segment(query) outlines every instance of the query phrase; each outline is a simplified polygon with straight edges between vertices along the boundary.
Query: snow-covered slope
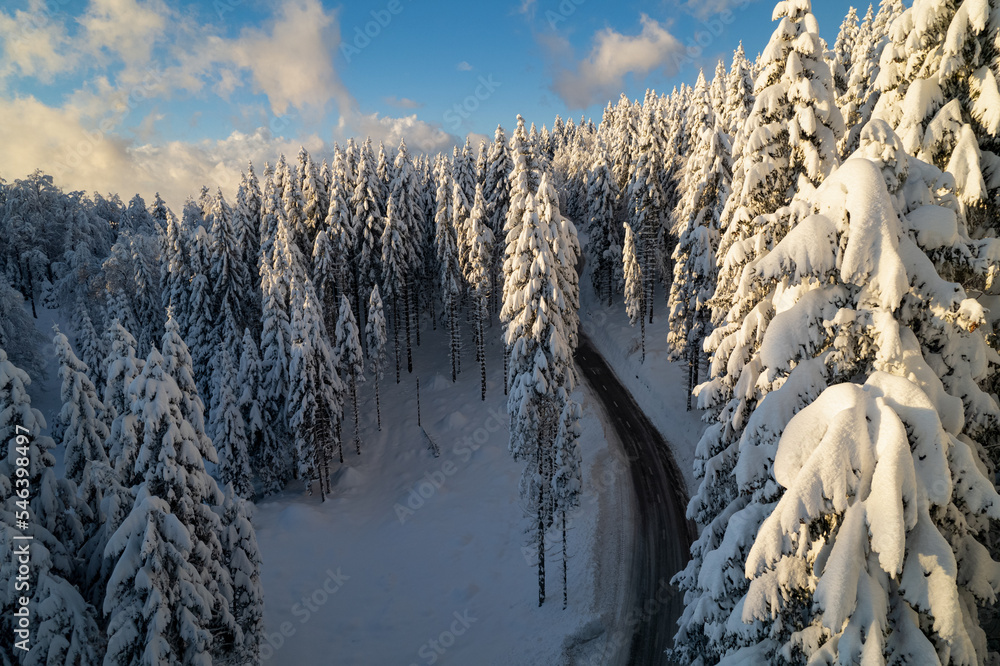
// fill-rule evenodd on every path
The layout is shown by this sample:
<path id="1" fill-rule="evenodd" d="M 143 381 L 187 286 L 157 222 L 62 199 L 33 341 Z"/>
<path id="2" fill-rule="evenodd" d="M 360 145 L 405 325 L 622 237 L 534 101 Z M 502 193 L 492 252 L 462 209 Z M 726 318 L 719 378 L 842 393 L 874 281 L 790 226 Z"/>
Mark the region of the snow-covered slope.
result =
<path id="1" fill-rule="evenodd" d="M 498 326 L 489 330 L 489 391 L 486 403 L 479 400 L 479 376 L 468 352 L 457 384 L 451 384 L 445 334 L 424 330 L 421 349 L 414 349 L 414 372 L 396 386 L 391 367 L 382 388 L 382 432 L 377 432 L 372 384 L 362 389 L 362 455 L 345 449 L 345 465 L 334 473 L 333 494 L 324 505 L 295 483 L 285 493 L 259 503 L 255 523 L 263 560 L 262 579 L 266 598 L 264 656 L 273 664 L 559 664 L 568 645 L 576 658 L 604 647 L 603 629 L 616 609 L 616 597 L 628 573 L 622 568 L 622 530 L 631 522 L 620 495 L 627 492 L 627 468 L 611 459 L 591 397 L 578 390 L 584 406 L 582 447 L 585 489 L 580 511 L 573 521 L 569 537 L 569 609 L 561 610 L 561 546 L 554 535 L 548 558 L 548 601 L 538 609 L 534 557 L 523 550 L 525 521 L 517 494 L 521 466 L 507 452 L 507 429 Z M 416 377 L 420 375 L 422 426 L 442 451 L 436 458 L 417 422 Z"/>

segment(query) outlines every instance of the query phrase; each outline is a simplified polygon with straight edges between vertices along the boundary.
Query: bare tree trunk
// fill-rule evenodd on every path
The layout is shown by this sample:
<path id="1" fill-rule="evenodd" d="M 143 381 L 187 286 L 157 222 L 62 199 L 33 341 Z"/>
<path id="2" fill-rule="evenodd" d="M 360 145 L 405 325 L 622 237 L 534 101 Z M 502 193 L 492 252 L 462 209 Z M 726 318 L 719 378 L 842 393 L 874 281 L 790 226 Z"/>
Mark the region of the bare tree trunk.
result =
<path id="1" fill-rule="evenodd" d="M 543 604 L 545 599 L 545 518 L 546 514 L 545 499 L 545 485 L 543 481 L 539 488 L 539 495 L 537 511 L 538 515 L 537 537 L 538 549 L 538 604 L 540 608 Z M 538 453 L 539 477 L 544 478 L 543 448 L 540 437 L 538 443 Z"/>
<path id="2" fill-rule="evenodd" d="M 392 298 L 392 323 L 394 343 L 394 350 L 396 377 L 397 384 L 400 384 L 400 355 L 399 332 L 398 320 L 399 319 L 398 299 L 394 291 Z"/>
<path id="3" fill-rule="evenodd" d="M 357 395 L 357 378 L 356 374 L 352 373 L 351 378 L 351 390 L 354 412 L 354 429 L 356 450 L 358 455 L 361 453 L 360 446 L 361 441 L 359 431 L 359 413 Z"/>
<path id="4" fill-rule="evenodd" d="M 412 374 L 413 368 L 411 340 L 411 307 L 410 298 L 409 281 L 407 278 L 403 285 L 404 290 L 405 312 L 405 325 L 406 339 L 407 361 L 407 367 L 408 373 Z"/>
<path id="5" fill-rule="evenodd" d="M 562 572 L 563 594 L 563 610 L 566 610 L 568 605 L 568 576 L 567 553 L 567 540 L 566 517 L 564 509 L 561 513 L 562 541 Z"/>
<path id="6" fill-rule="evenodd" d="M 480 362 L 481 374 L 481 398 L 484 403 L 486 399 L 487 380 L 486 369 L 486 360 L 484 334 L 484 322 L 487 312 L 487 302 L 485 297 L 479 305 L 478 326 L 478 341 L 479 349 L 478 353 Z"/>
<path id="7" fill-rule="evenodd" d="M 381 431 L 380 403 L 379 386 L 379 371 L 380 370 L 376 369 L 375 374 L 375 392 L 377 415 L 377 423 L 378 431 Z"/>

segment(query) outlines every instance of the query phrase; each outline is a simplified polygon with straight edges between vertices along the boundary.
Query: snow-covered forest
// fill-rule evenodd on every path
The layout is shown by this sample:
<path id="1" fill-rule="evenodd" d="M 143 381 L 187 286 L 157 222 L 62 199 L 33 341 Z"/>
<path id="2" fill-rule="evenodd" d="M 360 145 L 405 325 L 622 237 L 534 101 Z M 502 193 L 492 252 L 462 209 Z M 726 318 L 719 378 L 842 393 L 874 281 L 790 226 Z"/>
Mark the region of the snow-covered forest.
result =
<path id="1" fill-rule="evenodd" d="M 687 566 L 673 578 L 685 607 L 665 658 L 679 664 L 1000 664 L 1000 354 L 1000 5 L 986 0 L 890 0 L 847 14 L 832 45 L 823 40 L 809 0 L 783 0 L 775 5 L 772 39 L 756 58 L 743 51 L 671 92 L 609 102 L 600 121 L 556 118 L 540 128 L 519 116 L 491 140 L 434 156 L 365 139 L 246 167 L 233 200 L 206 187 L 173 212 L 161 199 L 67 192 L 41 171 L 0 184 L 0 439 L 7 445 L 0 463 L 0 573 L 0 664 L 258 664 L 263 660 L 265 603 L 254 504 L 294 488 L 321 504 L 335 494 L 334 475 L 366 457 L 364 413 L 375 412 L 378 431 L 397 428 L 381 395 L 391 386 L 414 381 L 414 353 L 440 338 L 449 380 L 474 376 L 479 400 L 501 387 L 509 410 L 509 455 L 524 467 L 519 485 L 525 546 L 537 552 L 538 605 L 567 603 L 567 531 L 587 489 L 581 459 L 582 413 L 574 354 L 581 340 L 581 274 L 601 304 L 623 304 L 640 342 L 635 357 L 647 363 L 647 332 L 666 330 L 670 362 L 683 368 L 687 410 L 702 410 L 703 432 L 693 453 L 696 487 L 686 512 L 698 529 Z M 18 548 L 31 536 L 31 650 L 18 649 Z M 60 408 L 47 421 L 27 392 L 48 368 L 56 369 Z M 35 326 L 42 309 L 59 312 L 63 330 Z M 492 352 L 503 377 L 487 373 Z"/>

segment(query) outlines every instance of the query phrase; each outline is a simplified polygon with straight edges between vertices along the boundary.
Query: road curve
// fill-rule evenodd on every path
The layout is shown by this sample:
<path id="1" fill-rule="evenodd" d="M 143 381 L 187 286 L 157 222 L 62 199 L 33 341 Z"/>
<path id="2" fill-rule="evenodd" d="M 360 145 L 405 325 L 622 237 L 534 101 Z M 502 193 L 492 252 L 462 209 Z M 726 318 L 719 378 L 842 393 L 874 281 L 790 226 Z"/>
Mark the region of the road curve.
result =
<path id="1" fill-rule="evenodd" d="M 668 663 L 664 652 L 670 645 L 683 609 L 682 596 L 669 583 L 672 577 L 686 565 L 696 528 L 685 516 L 688 499 L 684 481 L 667 443 L 639 407 L 586 335 L 581 330 L 575 358 L 579 372 L 600 402 L 624 449 L 621 453 L 628 461 L 637 510 L 638 522 L 632 557 L 632 607 L 621 614 L 622 626 L 614 628 L 617 636 L 631 636 L 627 663 L 631 666 L 655 666 Z"/>

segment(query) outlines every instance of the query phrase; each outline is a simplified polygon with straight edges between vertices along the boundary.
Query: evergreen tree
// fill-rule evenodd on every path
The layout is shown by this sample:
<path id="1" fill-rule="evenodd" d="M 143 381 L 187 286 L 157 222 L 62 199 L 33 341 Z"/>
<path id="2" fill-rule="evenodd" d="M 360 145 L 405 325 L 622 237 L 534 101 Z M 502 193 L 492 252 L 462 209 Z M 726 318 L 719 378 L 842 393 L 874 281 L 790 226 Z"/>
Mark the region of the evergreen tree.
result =
<path id="1" fill-rule="evenodd" d="M 495 239 L 502 239 L 508 210 L 510 203 L 510 183 L 509 176 L 514 168 L 509 155 L 506 136 L 502 128 L 498 124 L 493 142 L 489 146 L 486 173 L 483 180 L 483 189 L 490 229 L 493 233 Z M 501 279 L 504 248 L 504 243 L 495 243 L 493 264 L 491 273 L 499 285 Z M 494 289 L 492 308 L 495 312 L 499 310 L 501 289 Z"/>
<path id="2" fill-rule="evenodd" d="M 486 398 L 486 368 L 485 325 L 488 315 L 488 304 L 492 287 L 491 278 L 491 271 L 494 254 L 494 236 L 487 224 L 486 207 L 482 186 L 476 184 L 475 201 L 468 224 L 471 247 L 469 266 L 468 281 L 476 302 L 476 332 L 477 360 L 480 364 L 481 376 L 481 397 L 484 402 Z"/>
<path id="3" fill-rule="evenodd" d="M 439 269 L 439 283 L 441 287 L 442 300 L 449 327 L 449 349 L 453 382 L 457 381 L 461 350 L 461 343 L 458 316 L 458 303 L 461 293 L 461 272 L 457 242 L 457 236 L 452 213 L 452 195 L 456 189 L 460 191 L 460 187 L 452 183 L 450 174 L 444 172 L 438 180 L 437 196 L 438 208 L 435 220 L 436 232 L 435 237 L 436 251 Z"/>
<path id="4" fill-rule="evenodd" d="M 378 428 L 381 432 L 381 422 L 379 388 L 379 384 L 383 375 L 384 357 L 384 349 L 387 338 L 383 304 L 376 284 L 370 296 L 368 314 L 365 331 L 366 345 L 368 353 L 369 363 L 375 383 L 375 392 Z"/>
<path id="5" fill-rule="evenodd" d="M 117 560 L 104 599 L 104 611 L 108 616 L 108 650 L 103 663 L 109 666 L 127 663 L 162 664 L 212 664 L 212 628 L 228 627 L 239 632 L 229 610 L 232 591 L 228 570 L 221 564 L 220 521 L 210 506 L 222 500 L 217 487 L 204 468 L 198 435 L 182 414 L 183 393 L 167 370 L 167 362 L 154 347 L 147 358 L 142 373 L 129 388 L 133 409 L 144 428 L 135 472 L 141 481 L 133 509 L 109 541 L 106 553 Z"/>
<path id="6" fill-rule="evenodd" d="M 115 318 L 107 333 L 110 349 L 106 363 L 103 403 L 107 416 L 111 421 L 110 432 L 106 444 L 110 462 L 120 476 L 122 484 L 128 487 L 133 486 L 135 457 L 138 453 L 141 425 L 132 412 L 128 389 L 131 384 L 141 373 L 144 363 L 136 354 L 136 341 Z"/>
<path id="7" fill-rule="evenodd" d="M 9 360 L 4 350 L 0 347 L 0 435 L 7 448 L 0 460 L 0 549 L 15 554 L 23 541 L 15 541 L 14 536 L 31 538 L 32 626 L 30 636 L 18 636 L 16 610 L 21 607 L 18 597 L 24 595 L 13 584 L 18 574 L 17 558 L 8 556 L 0 566 L 0 576 L 9 583 L 0 588 L 0 627 L 9 638 L 0 643 L 0 663 L 95 663 L 100 647 L 95 611 L 71 584 L 77 545 L 65 528 L 75 513 L 75 507 L 65 503 L 65 492 L 74 490 L 70 481 L 57 482 L 52 471 L 54 442 L 42 433 L 46 424 L 41 412 L 32 407 L 27 388 L 30 384 L 29 376 Z M 14 641 L 27 638 L 28 653 L 20 652 Z M 62 525 L 52 519 L 55 512 L 65 512 Z M 28 527 L 15 528 L 26 516 L 31 518 Z"/>
<path id="8" fill-rule="evenodd" d="M 393 331 L 394 351 L 397 385 L 400 381 L 400 345 L 399 341 L 400 317 L 399 302 L 402 296 L 408 267 L 404 242 L 405 229 L 402 218 L 398 215 L 394 198 L 390 197 L 381 241 L 382 291 L 389 298 L 391 321 Z"/>
<path id="9" fill-rule="evenodd" d="M 594 288 L 599 297 L 606 294 L 610 307 L 613 293 L 622 281 L 622 240 L 616 220 L 616 207 L 619 196 L 610 167 L 608 154 L 602 143 L 599 149 L 590 172 L 587 196 L 588 206 L 587 213 L 589 237 L 588 252 L 592 268 L 591 276 Z"/>
<path id="10" fill-rule="evenodd" d="M 222 483 L 231 486 L 240 497 L 252 497 L 253 493 L 251 475 L 248 438 L 245 424 L 235 392 L 238 386 L 236 370 L 227 345 L 222 347 L 214 360 L 213 386 L 215 393 L 212 402 L 210 420 L 214 446 L 218 453 L 219 463 L 218 474 Z"/>
<path id="11" fill-rule="evenodd" d="M 642 362 L 645 358 L 645 321 L 643 304 L 645 297 L 643 286 L 642 268 L 637 259 L 637 251 L 635 237 L 631 227 L 626 222 L 623 226 L 625 230 L 623 248 L 624 300 L 628 317 L 632 326 L 639 322 L 641 329 L 641 336 Z"/>
<path id="12" fill-rule="evenodd" d="M 308 491 L 312 493 L 312 481 L 318 480 L 321 497 L 324 501 L 330 490 L 329 480 L 330 466 L 334 444 L 340 451 L 340 458 L 343 463 L 343 456 L 339 433 L 342 414 L 343 385 L 336 371 L 334 350 L 330 348 L 322 318 L 318 316 L 319 308 L 318 300 L 311 282 L 302 272 L 293 270 L 291 281 L 292 314 L 291 327 L 292 334 L 289 361 L 290 392 L 287 399 L 290 406 L 289 427 L 293 437 L 299 477 L 306 480 Z"/>
<path id="13" fill-rule="evenodd" d="M 355 431 L 354 438 L 357 453 L 360 454 L 361 443 L 359 429 L 359 418 L 357 392 L 358 383 L 364 381 L 364 361 L 357 324 L 346 296 L 341 296 L 339 314 L 336 326 L 335 336 L 334 351 L 342 378 L 347 376 L 353 407 Z"/>
<path id="14" fill-rule="evenodd" d="M 264 634 L 263 621 L 263 591 L 260 579 L 260 569 L 262 562 L 252 522 L 254 504 L 234 493 L 232 487 L 227 486 L 219 518 L 223 527 L 220 539 L 226 563 L 231 573 L 233 591 L 232 610 L 234 619 L 242 634 L 242 642 L 233 634 L 232 664 L 257 664 L 260 660 L 260 648 Z"/>
<path id="15" fill-rule="evenodd" d="M 994 599 L 997 566 L 978 542 L 988 528 L 988 516 L 1000 517 L 1000 497 L 983 474 L 985 457 L 979 441 L 1000 415 L 1000 407 L 978 387 L 990 370 L 969 360 L 985 351 L 981 307 L 958 286 L 941 279 L 930 257 L 946 240 L 917 232 L 929 218 L 954 220 L 954 211 L 932 193 L 941 172 L 907 157 L 884 122 L 874 121 L 862 137 L 863 157 L 847 161 L 822 187 L 802 198 L 801 221 L 756 267 L 763 288 L 786 290 L 789 299 L 765 329 L 756 367 L 766 399 L 757 403 L 740 444 L 735 472 L 747 514 L 765 518 L 760 528 L 730 519 L 723 545 L 756 533 L 744 570 L 752 582 L 738 606 L 755 629 L 738 634 L 744 657 L 782 654 L 809 660 L 821 647 L 846 663 L 874 650 L 918 663 L 945 653 L 956 663 L 977 663 L 985 653 L 986 635 L 978 625 L 974 603 Z M 931 310 L 952 313 L 947 322 L 932 324 Z M 918 190 L 926 197 L 918 212 L 909 206 Z M 952 237 L 955 249 L 972 242 Z M 801 572 L 787 578 L 777 571 Z"/>
<path id="16" fill-rule="evenodd" d="M 881 70 L 876 85 L 882 93 L 873 114 L 889 123 L 897 132 L 907 152 L 936 166 L 954 177 L 959 201 L 969 208 L 966 217 L 975 236 L 985 235 L 987 230 L 997 231 L 997 197 L 1000 192 L 1000 184 L 993 176 L 1000 151 L 1000 89 L 994 71 L 999 61 L 995 47 L 1000 36 L 1000 9 L 987 2 L 956 3 L 948 0 L 918 0 L 889 26 L 891 43 L 882 53 Z"/>
<path id="17" fill-rule="evenodd" d="M 568 256 L 574 245 L 567 235 L 575 232 L 559 213 L 554 192 L 545 174 L 541 176 L 537 198 L 532 192 L 519 201 L 522 217 L 517 242 L 508 248 L 505 269 L 504 305 L 501 315 L 505 327 L 505 343 L 511 351 L 508 409 L 511 415 L 510 450 L 515 459 L 527 462 L 521 481 L 521 496 L 528 504 L 536 524 L 530 540 L 538 552 L 539 606 L 545 600 L 545 533 L 553 523 L 555 507 L 549 488 L 553 477 L 555 455 L 554 444 L 558 430 L 558 418 L 576 380 L 572 357 L 577 335 L 576 324 L 570 310 L 578 298 L 562 269 L 575 269 L 575 254 Z"/>
<path id="18" fill-rule="evenodd" d="M 242 414 L 252 469 L 262 459 L 264 452 L 269 450 L 273 445 L 268 443 L 273 434 L 271 430 L 265 426 L 262 408 L 267 399 L 267 388 L 262 384 L 261 361 L 255 340 L 249 329 L 245 329 L 242 344 L 242 350 L 236 382 L 239 392 L 237 404 Z"/>
<path id="19" fill-rule="evenodd" d="M 686 359 L 688 366 L 687 409 L 691 408 L 691 393 L 697 384 L 701 365 L 704 340 L 711 331 L 711 312 L 709 301 L 716 290 L 716 256 L 720 233 L 720 220 L 723 207 L 730 194 L 731 165 L 729 138 L 710 108 L 706 107 L 699 126 L 693 129 L 696 133 L 694 149 L 688 161 L 683 186 L 684 196 L 676 212 L 676 222 L 680 229 L 679 240 L 674 252 L 674 273 L 669 300 L 670 331 L 667 338 L 673 360 Z"/>
<path id="20" fill-rule="evenodd" d="M 555 442 L 555 457 L 551 491 L 555 510 L 557 514 L 562 536 L 562 563 L 563 611 L 568 607 L 568 584 L 567 575 L 568 563 L 567 540 L 567 514 L 578 509 L 582 487 L 581 458 L 578 441 L 583 432 L 580 425 L 581 411 L 579 403 L 569 400 L 565 405 L 560 416 L 558 430 Z"/>
<path id="21" fill-rule="evenodd" d="M 211 225 L 211 267 L 209 272 L 214 298 L 213 310 L 217 315 L 216 325 L 219 344 L 227 341 L 235 347 L 226 348 L 232 360 L 240 351 L 238 346 L 241 332 L 249 324 L 251 307 L 247 299 L 252 287 L 248 267 L 245 263 L 240 237 L 240 230 L 235 226 L 233 212 L 219 190 L 213 200 L 209 217 Z"/>
<path id="22" fill-rule="evenodd" d="M 62 381 L 60 396 L 63 405 L 58 418 L 60 429 L 59 436 L 64 447 L 65 477 L 79 485 L 83 479 L 85 466 L 92 461 L 106 464 L 108 460 L 105 445 L 109 432 L 105 419 L 104 407 L 97 395 L 96 389 L 88 376 L 89 368 L 78 359 L 70 346 L 68 338 L 57 330 L 53 343 L 59 363 L 59 375 Z"/>

